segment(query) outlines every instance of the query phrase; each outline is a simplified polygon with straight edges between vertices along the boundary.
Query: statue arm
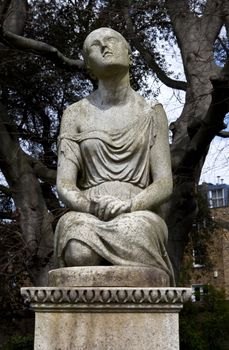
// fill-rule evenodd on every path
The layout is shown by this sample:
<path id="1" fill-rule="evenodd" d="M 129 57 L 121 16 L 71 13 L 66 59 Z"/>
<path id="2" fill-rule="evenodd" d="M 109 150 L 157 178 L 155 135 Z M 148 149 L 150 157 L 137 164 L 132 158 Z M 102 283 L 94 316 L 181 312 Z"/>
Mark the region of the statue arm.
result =
<path id="1" fill-rule="evenodd" d="M 69 154 L 69 150 L 66 146 L 66 140 L 62 139 L 58 148 L 58 155 L 57 178 L 57 190 L 60 200 L 64 202 L 68 208 L 75 211 L 84 212 L 90 212 L 90 202 L 76 186 L 77 182 L 77 178 L 79 170 L 79 164 L 74 153 Z M 76 120 L 75 113 L 71 112 L 71 107 L 64 112 L 62 119 L 61 126 L 60 135 L 67 134 L 77 131 Z M 76 143 L 74 147 L 79 147 Z"/>
<path id="2" fill-rule="evenodd" d="M 155 126 L 157 131 L 156 135 L 155 142 L 151 149 L 150 158 L 151 174 L 153 179 L 153 183 L 133 198 L 132 203 L 131 211 L 144 210 L 154 210 L 156 209 L 169 198 L 172 193 L 172 174 L 171 167 L 170 152 L 168 138 L 168 129 L 167 118 L 163 108 L 161 104 L 154 106 L 156 114 L 155 119 Z"/>
<path id="3" fill-rule="evenodd" d="M 78 171 L 77 167 L 73 162 L 68 159 L 63 156 L 65 155 L 59 155 L 58 167 L 57 174 L 57 190 L 60 200 L 64 202 L 68 208 L 75 211 L 84 212 L 90 212 L 90 201 L 88 201 L 81 191 L 77 188 L 76 184 L 77 180 L 77 175 Z"/>

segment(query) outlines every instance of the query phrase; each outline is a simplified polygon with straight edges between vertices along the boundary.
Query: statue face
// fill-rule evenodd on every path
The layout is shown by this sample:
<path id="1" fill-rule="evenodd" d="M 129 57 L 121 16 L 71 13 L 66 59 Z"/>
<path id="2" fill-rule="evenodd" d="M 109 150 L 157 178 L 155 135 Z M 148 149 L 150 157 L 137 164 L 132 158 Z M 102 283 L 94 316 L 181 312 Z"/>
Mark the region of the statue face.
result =
<path id="1" fill-rule="evenodd" d="M 126 41 L 123 36 L 119 33 L 109 28 L 101 28 L 96 30 L 89 34 L 84 43 L 84 50 L 86 62 L 88 68 L 98 79 L 103 78 L 127 71 L 128 71 L 130 63 L 129 52 L 129 47 Z"/>

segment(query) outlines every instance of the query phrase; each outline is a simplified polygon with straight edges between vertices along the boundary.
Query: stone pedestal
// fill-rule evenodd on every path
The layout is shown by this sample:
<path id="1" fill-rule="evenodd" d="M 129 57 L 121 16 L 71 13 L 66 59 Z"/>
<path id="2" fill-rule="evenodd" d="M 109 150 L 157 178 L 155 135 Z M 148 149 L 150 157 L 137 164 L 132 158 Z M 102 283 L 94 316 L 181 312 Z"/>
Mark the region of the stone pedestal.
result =
<path id="1" fill-rule="evenodd" d="M 184 302 L 190 298 L 192 289 L 165 287 L 161 288 L 145 286 L 125 286 L 125 281 L 121 279 L 117 282 L 118 275 L 115 267 L 105 267 L 91 268 L 77 268 L 72 269 L 75 275 L 75 283 L 73 277 L 68 277 L 69 284 L 78 284 L 78 286 L 55 286 L 22 288 L 22 294 L 36 314 L 35 331 L 35 350 L 140 350 L 179 350 L 178 316 Z M 53 286 L 65 270 L 60 269 L 50 273 L 50 282 Z M 141 267 L 139 273 L 130 268 L 136 276 L 132 283 L 142 278 L 146 285 L 149 281 Z M 88 284 L 84 274 L 91 270 L 89 280 L 96 286 L 79 286 L 81 283 Z M 109 285 L 116 282 L 117 286 L 98 286 L 104 279 L 105 274 L 108 281 L 110 276 Z M 126 285 L 131 284 L 126 274 Z M 125 275 L 127 271 L 118 272 Z M 67 275 L 71 274 L 68 267 Z"/>

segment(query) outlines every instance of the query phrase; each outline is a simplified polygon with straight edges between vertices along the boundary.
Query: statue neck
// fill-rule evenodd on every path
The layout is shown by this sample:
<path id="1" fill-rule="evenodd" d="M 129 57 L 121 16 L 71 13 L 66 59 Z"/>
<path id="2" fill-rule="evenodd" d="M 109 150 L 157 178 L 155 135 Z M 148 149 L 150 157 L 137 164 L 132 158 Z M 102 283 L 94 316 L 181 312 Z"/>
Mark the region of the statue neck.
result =
<path id="1" fill-rule="evenodd" d="M 97 93 L 97 97 L 100 105 L 107 106 L 123 104 L 126 104 L 132 90 L 130 86 L 129 73 L 129 71 L 125 76 L 119 77 L 121 76 L 115 76 L 117 77 L 112 76 L 111 78 L 101 79 L 99 81 Z"/>

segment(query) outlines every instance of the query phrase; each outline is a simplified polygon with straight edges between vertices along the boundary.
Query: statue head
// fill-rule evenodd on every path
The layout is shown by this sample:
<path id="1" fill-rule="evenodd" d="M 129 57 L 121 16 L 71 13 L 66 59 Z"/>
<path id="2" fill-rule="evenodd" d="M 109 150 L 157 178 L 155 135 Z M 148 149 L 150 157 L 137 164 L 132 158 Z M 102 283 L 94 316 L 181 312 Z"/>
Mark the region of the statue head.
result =
<path id="1" fill-rule="evenodd" d="M 113 74 L 118 74 L 119 71 L 128 71 L 131 60 L 130 56 L 131 54 L 130 46 L 122 35 L 118 32 L 110 28 L 103 27 L 95 30 L 89 34 L 86 38 L 84 42 L 83 49 L 85 64 L 90 74 L 99 79 Z"/>

